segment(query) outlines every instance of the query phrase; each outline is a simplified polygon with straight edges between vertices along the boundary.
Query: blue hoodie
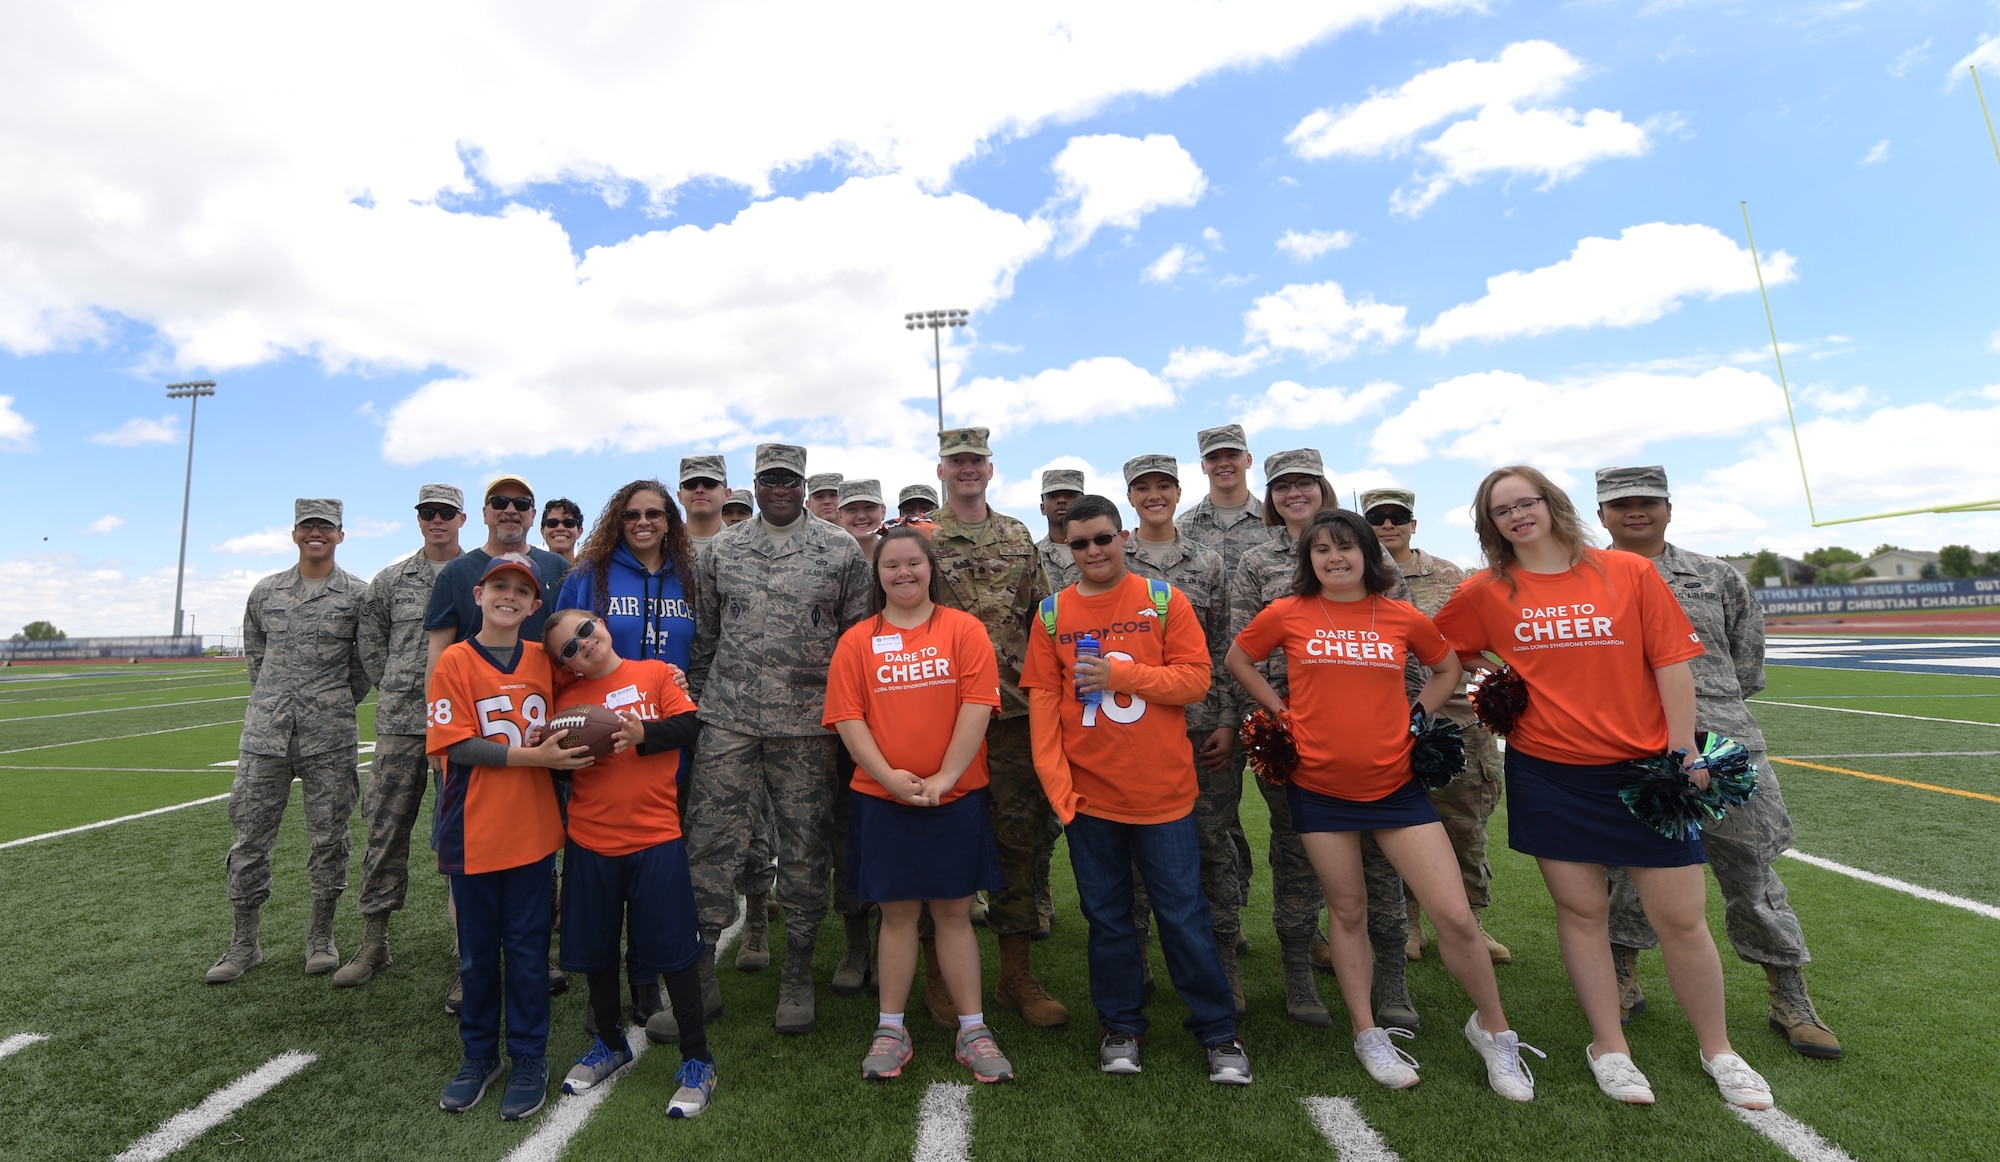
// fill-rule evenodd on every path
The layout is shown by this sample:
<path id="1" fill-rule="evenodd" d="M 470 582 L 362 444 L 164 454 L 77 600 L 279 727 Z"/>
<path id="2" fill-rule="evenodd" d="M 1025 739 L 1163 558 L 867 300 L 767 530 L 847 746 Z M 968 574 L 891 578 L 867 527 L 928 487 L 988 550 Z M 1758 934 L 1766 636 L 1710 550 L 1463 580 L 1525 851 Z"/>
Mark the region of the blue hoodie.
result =
<path id="1" fill-rule="evenodd" d="M 664 564 L 658 572 L 649 573 L 624 544 L 615 547 L 607 573 L 608 601 L 600 606 L 595 588 L 595 570 L 584 564 L 574 568 L 564 579 L 555 609 L 584 609 L 599 613 L 617 654 L 624 659 L 656 658 L 688 670 L 696 627 L 691 604 L 671 563 Z"/>

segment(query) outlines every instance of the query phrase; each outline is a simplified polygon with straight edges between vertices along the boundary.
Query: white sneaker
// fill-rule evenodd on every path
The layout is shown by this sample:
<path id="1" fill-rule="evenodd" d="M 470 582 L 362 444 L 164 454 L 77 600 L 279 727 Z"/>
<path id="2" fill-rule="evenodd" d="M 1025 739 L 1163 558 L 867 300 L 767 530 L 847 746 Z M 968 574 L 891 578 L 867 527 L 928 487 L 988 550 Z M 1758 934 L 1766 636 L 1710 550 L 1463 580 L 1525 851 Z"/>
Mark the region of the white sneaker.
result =
<path id="1" fill-rule="evenodd" d="M 1491 1088 L 1502 1097 L 1512 1101 L 1523 1102 L 1532 1101 L 1534 1096 L 1534 1076 L 1521 1057 L 1522 1049 L 1546 1059 L 1539 1049 L 1521 1042 L 1513 1030 L 1505 1030 L 1497 1034 L 1488 1033 L 1479 1025 L 1476 1010 L 1464 1026 L 1464 1035 L 1485 1061 Z"/>
<path id="2" fill-rule="evenodd" d="M 1738 1056 L 1729 1053 L 1702 1058 L 1703 1069 L 1716 1080 L 1721 1096 L 1731 1105 L 1750 1110 L 1763 1110 L 1772 1108 L 1774 1101 L 1767 1081 Z"/>
<path id="3" fill-rule="evenodd" d="M 1420 1080 L 1417 1071 L 1419 1064 L 1412 1056 L 1395 1045 L 1391 1038 L 1413 1039 L 1414 1034 L 1406 1029 L 1374 1027 L 1356 1037 L 1353 1048 L 1355 1055 L 1373 1079 L 1386 1087 L 1399 1090 L 1414 1087 Z"/>
<path id="4" fill-rule="evenodd" d="M 1586 1059 L 1600 1089 L 1615 1100 L 1631 1104 L 1651 1105 L 1655 1102 L 1654 1094 L 1646 1077 L 1626 1054 L 1609 1052 L 1593 1057 L 1587 1045 Z"/>

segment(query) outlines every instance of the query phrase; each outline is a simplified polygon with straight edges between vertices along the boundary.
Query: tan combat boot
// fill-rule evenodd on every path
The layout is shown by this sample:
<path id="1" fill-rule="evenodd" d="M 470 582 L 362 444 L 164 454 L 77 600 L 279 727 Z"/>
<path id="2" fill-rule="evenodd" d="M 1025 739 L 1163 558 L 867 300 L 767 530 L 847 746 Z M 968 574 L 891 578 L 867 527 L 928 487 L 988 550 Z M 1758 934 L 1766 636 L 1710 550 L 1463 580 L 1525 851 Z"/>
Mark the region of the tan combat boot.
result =
<path id="1" fill-rule="evenodd" d="M 815 941 L 812 937 L 801 939 L 788 935 L 786 953 L 781 969 L 780 988 L 774 1016 L 774 1027 L 779 1034 L 798 1035 L 810 1033 L 816 1025 L 816 1002 L 812 972 L 812 963 Z"/>
<path id="2" fill-rule="evenodd" d="M 388 967 L 393 963 L 387 943 L 387 935 L 390 912 L 366 915 L 363 942 L 350 962 L 335 972 L 332 982 L 334 987 L 355 987 L 365 984 L 379 971 Z"/>
<path id="3" fill-rule="evenodd" d="M 1632 1018 L 1646 1011 L 1647 1003 L 1638 981 L 1637 970 L 1639 950 L 1613 943 L 1612 950 L 1618 988 L 1621 1014 L 1621 1025 L 1629 1024 Z"/>
<path id="4" fill-rule="evenodd" d="M 768 928 L 770 919 L 766 904 L 766 893 L 759 893 L 745 898 L 744 925 L 740 938 L 739 950 L 733 962 L 738 971 L 749 972 L 761 971 L 769 966 L 770 958 Z"/>
<path id="5" fill-rule="evenodd" d="M 1319 971 L 1331 974 L 1335 972 L 1330 947 L 1325 933 L 1316 929 L 1309 939 L 1307 955 L 1311 967 Z"/>
<path id="6" fill-rule="evenodd" d="M 1475 910 L 1475 922 L 1480 924 L 1480 932 L 1484 941 L 1492 963 L 1496 965 L 1502 965 L 1511 964 L 1513 959 L 1511 951 L 1508 947 L 1487 933 L 1479 919 L 1479 912 Z"/>
<path id="7" fill-rule="evenodd" d="M 236 980 L 245 972 L 261 963 L 262 957 L 259 935 L 261 905 L 239 904 L 234 905 L 234 931 L 232 941 L 227 951 L 206 973 L 205 979 L 208 984 L 224 984 Z"/>
<path id="8" fill-rule="evenodd" d="M 340 966 L 333 934 L 337 897 L 313 900 L 312 911 L 306 943 L 305 970 L 306 975 L 319 975 L 332 972 Z"/>
<path id="9" fill-rule="evenodd" d="M 842 916 L 845 941 L 843 953 L 830 980 L 830 989 L 836 996 L 856 996 L 865 989 L 871 976 L 870 935 L 867 914 Z"/>
<path id="10" fill-rule="evenodd" d="M 1405 947 L 1405 955 L 1408 960 L 1417 960 L 1422 958 L 1426 945 L 1426 940 L 1422 922 L 1422 912 L 1420 904 L 1412 897 L 1407 902 L 1407 933 Z"/>
<path id="11" fill-rule="evenodd" d="M 1793 1050 L 1804 1056 L 1820 1059 L 1837 1060 L 1843 1056 L 1843 1050 L 1837 1038 L 1818 1016 L 1799 968 L 1765 965 L 1771 999 L 1769 1017 L 1771 1028 L 1784 1034 Z"/>
<path id="12" fill-rule="evenodd" d="M 1023 934 L 1000 936 L 998 940 L 1002 962 L 1000 979 L 994 995 L 995 1003 L 999 1008 L 1018 1011 L 1029 1024 L 1044 1028 L 1058 1027 L 1067 1023 L 1070 1016 L 1066 1007 L 1049 995 L 1033 974 L 1030 962 L 1030 936 Z"/>
<path id="13" fill-rule="evenodd" d="M 958 1028 L 958 1015 L 955 1003 L 941 970 L 934 937 L 925 937 L 920 940 L 925 971 L 924 1002 L 933 1020 L 942 1027 L 954 1030 Z"/>

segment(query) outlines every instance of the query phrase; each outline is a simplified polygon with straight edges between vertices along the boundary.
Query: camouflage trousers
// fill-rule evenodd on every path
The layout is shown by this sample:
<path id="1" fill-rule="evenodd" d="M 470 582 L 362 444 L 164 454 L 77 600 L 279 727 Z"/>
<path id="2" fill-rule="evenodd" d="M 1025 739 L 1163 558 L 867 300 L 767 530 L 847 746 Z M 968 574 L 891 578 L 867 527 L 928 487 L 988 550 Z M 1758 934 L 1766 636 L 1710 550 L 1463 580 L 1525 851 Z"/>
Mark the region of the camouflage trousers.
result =
<path id="1" fill-rule="evenodd" d="M 685 820 L 688 854 L 701 927 L 711 931 L 729 926 L 736 914 L 735 889 L 757 829 L 758 792 L 768 795 L 775 835 L 777 899 L 784 909 L 787 939 L 810 939 L 816 934 L 828 907 L 829 831 L 838 742 L 832 735 L 763 739 L 704 724 L 701 731 L 698 758 L 688 784 Z"/>
<path id="2" fill-rule="evenodd" d="M 769 794 L 761 784 L 752 788 L 753 804 L 753 828 L 742 866 L 736 878 L 735 891 L 747 898 L 773 891 L 776 877 L 774 836 L 775 828 Z"/>
<path id="3" fill-rule="evenodd" d="M 1739 956 L 1748 963 L 1796 968 L 1810 962 L 1800 922 L 1788 903 L 1788 891 L 1774 870 L 1773 862 L 1791 843 L 1795 833 L 1774 772 L 1765 753 L 1753 750 L 1751 757 L 1759 772 L 1758 792 L 1748 801 L 1703 830 L 1703 847 L 1724 899 L 1726 936 Z M 1656 946 L 1659 940 L 1645 917 L 1636 887 L 1623 868 L 1606 867 L 1611 895 L 1610 936 L 1615 945 L 1644 949 Z"/>
<path id="4" fill-rule="evenodd" d="M 349 825 L 359 791 L 356 757 L 351 746 L 309 756 L 297 755 L 295 742 L 291 755 L 240 754 L 229 798 L 229 815 L 238 835 L 226 858 L 228 896 L 233 903 L 261 906 L 271 896 L 270 852 L 276 841 L 294 777 L 302 782 L 309 848 L 307 867 L 313 899 L 335 899 L 344 891 L 351 844 Z"/>
<path id="5" fill-rule="evenodd" d="M 1238 811 L 1242 784 L 1241 767 L 1232 779 L 1225 773 L 1211 773 L 1196 765 L 1197 796 L 1194 813 L 1199 843 L 1201 885 L 1210 905 L 1213 931 L 1219 940 L 1226 938 L 1232 943 L 1241 930 L 1242 885 L 1248 878 L 1240 871 L 1235 837 L 1241 833 Z M 1150 904 L 1136 862 L 1133 866 L 1134 901 L 1133 918 L 1142 936 L 1149 930 Z M 1210 731 L 1189 731 L 1190 740 L 1197 752 Z"/>
<path id="6" fill-rule="evenodd" d="M 426 753 L 426 736 L 385 734 L 378 736 L 366 783 L 362 789 L 361 809 L 367 832 L 359 907 L 364 916 L 403 909 L 409 881 L 409 848 L 413 829 L 431 773 Z"/>
<path id="7" fill-rule="evenodd" d="M 1487 854 L 1489 820 L 1498 805 L 1503 789 L 1503 760 L 1492 735 L 1473 724 L 1464 730 L 1466 769 L 1443 788 L 1427 793 L 1450 839 L 1458 863 L 1467 900 L 1476 913 L 1490 906 L 1491 869 Z"/>
<path id="8" fill-rule="evenodd" d="M 1280 937 L 1308 935 L 1318 929 L 1318 916 L 1324 901 L 1323 891 L 1299 837 L 1292 827 L 1285 788 L 1256 780 L 1271 815 L 1270 859 L 1273 870 L 1273 926 Z M 1367 897 L 1367 925 L 1371 943 L 1380 953 L 1392 950 L 1401 957 L 1407 932 L 1407 916 L 1402 880 L 1370 832 L 1361 836 L 1362 865 Z"/>
<path id="9" fill-rule="evenodd" d="M 1039 884 L 1046 876 L 1054 840 L 1049 827 L 1053 814 L 1033 764 L 1029 719 L 1023 716 L 990 722 L 986 733 L 992 824 L 1007 887 L 988 894 L 988 926 L 997 935 L 1021 935 L 1037 933 L 1041 925 L 1036 903 Z"/>

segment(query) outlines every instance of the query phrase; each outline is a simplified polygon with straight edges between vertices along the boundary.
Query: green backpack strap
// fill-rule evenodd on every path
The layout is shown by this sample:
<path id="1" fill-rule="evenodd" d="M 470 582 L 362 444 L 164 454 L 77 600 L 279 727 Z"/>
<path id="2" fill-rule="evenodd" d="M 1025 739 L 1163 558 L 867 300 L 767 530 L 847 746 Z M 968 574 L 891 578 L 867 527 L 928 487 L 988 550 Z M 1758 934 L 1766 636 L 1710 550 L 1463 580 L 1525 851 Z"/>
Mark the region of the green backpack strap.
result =
<path id="1" fill-rule="evenodd" d="M 1040 602 L 1038 614 L 1040 620 L 1047 633 L 1052 640 L 1057 637 L 1057 622 L 1056 595 L 1052 595 L 1046 597 Z"/>
<path id="2" fill-rule="evenodd" d="M 1165 631 L 1170 600 L 1174 588 L 1164 580 L 1148 578 L 1149 596 L 1160 622 L 1163 636 Z"/>

